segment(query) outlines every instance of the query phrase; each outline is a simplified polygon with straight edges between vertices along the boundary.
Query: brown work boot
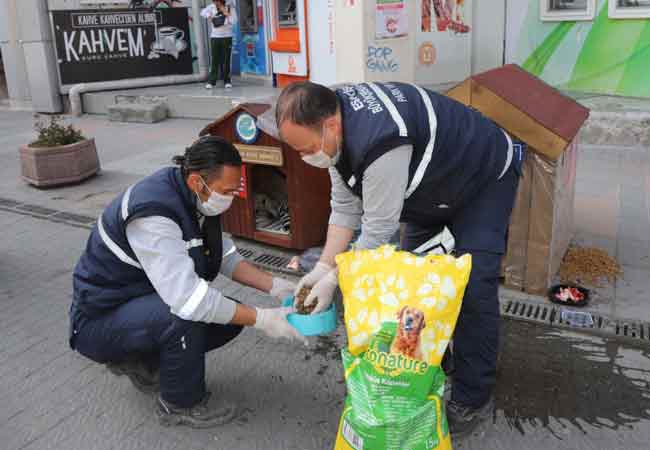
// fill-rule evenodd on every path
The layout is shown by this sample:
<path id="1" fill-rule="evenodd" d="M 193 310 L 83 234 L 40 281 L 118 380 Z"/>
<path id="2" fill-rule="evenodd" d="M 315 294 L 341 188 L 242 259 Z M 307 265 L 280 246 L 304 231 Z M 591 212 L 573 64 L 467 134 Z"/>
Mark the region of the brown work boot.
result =
<path id="1" fill-rule="evenodd" d="M 231 405 L 225 405 L 210 408 L 208 405 L 211 393 L 207 391 L 205 397 L 195 406 L 187 408 L 178 407 L 166 401 L 159 395 L 157 401 L 155 412 L 160 424 L 164 426 L 182 425 L 186 425 L 192 428 L 209 428 L 228 423 L 234 419 L 236 411 L 235 407 Z"/>

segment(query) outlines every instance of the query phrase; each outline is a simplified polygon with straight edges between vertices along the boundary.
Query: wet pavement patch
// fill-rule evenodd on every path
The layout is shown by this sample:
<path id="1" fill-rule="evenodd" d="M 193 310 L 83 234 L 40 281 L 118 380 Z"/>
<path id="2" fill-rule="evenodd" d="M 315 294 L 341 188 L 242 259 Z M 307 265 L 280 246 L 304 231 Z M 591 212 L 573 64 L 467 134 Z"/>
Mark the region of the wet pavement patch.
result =
<path id="1" fill-rule="evenodd" d="M 650 348 L 642 345 L 634 346 L 627 342 L 623 345 L 617 339 L 596 337 L 519 321 L 503 320 L 500 357 L 495 394 L 496 410 L 502 412 L 510 426 L 524 434 L 527 425 L 534 427 L 543 426 L 558 438 L 562 438 L 557 424 L 570 424 L 585 433 L 589 432 L 583 425 L 614 430 L 629 428 L 641 421 L 650 420 Z"/>

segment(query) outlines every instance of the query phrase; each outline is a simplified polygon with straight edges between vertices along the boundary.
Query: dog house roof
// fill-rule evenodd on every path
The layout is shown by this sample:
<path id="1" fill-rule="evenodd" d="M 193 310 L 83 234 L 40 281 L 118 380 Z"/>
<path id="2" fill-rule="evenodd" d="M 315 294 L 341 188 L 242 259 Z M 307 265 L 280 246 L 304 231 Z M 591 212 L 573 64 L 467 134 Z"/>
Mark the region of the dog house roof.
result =
<path id="1" fill-rule="evenodd" d="M 216 130 L 219 125 L 236 114 L 243 111 L 248 113 L 257 118 L 271 108 L 271 104 L 265 103 L 242 103 L 237 106 L 218 118 L 203 129 L 198 135 L 201 136 L 208 134 L 217 134 Z"/>
<path id="2" fill-rule="evenodd" d="M 511 64 L 473 76 L 476 81 L 535 119 L 543 126 L 569 142 L 573 140 L 588 117 L 589 110 L 574 100 L 562 94 L 557 90 L 516 65 Z"/>
<path id="3" fill-rule="evenodd" d="M 514 64 L 509 64 L 471 77 L 449 91 L 447 95 L 466 104 L 471 105 L 482 112 L 511 134 L 533 146 L 536 150 L 556 159 L 574 139 L 589 116 L 589 110 L 536 77 Z"/>

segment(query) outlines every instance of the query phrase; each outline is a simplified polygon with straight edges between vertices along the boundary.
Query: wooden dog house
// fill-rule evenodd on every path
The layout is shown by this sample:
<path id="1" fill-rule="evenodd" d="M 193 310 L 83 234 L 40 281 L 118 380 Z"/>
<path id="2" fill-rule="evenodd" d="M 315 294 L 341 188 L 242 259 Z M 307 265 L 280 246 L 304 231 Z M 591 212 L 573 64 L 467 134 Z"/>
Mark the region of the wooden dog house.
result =
<path id="1" fill-rule="evenodd" d="M 536 294 L 545 293 L 558 270 L 573 234 L 573 212 L 575 188 L 576 163 L 578 147 L 577 137 L 581 127 L 588 117 L 590 111 L 516 65 L 508 65 L 471 77 L 445 94 L 480 111 L 509 133 L 515 140 L 515 146 L 525 146 L 526 157 L 509 229 L 507 252 L 503 261 L 503 274 L 506 286 Z"/>
<path id="2" fill-rule="evenodd" d="M 295 150 L 260 129 L 257 124 L 258 117 L 271 108 L 270 104 L 246 103 L 238 106 L 203 129 L 199 135 L 210 134 L 220 136 L 233 143 L 240 152 L 244 165 L 242 173 L 242 189 L 232 206 L 223 216 L 223 230 L 236 236 L 286 248 L 301 250 L 322 244 L 325 240 L 330 210 L 329 202 L 331 185 L 328 172 L 305 164 Z M 279 217 L 272 218 L 260 216 L 275 211 Z"/>

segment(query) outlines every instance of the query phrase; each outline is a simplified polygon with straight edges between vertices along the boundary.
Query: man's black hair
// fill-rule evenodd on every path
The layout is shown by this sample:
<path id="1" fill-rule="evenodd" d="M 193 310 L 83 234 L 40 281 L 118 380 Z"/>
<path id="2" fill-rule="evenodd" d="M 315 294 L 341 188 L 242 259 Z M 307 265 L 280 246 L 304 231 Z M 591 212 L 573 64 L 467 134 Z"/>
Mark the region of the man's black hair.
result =
<path id="1" fill-rule="evenodd" d="M 237 149 L 229 142 L 221 137 L 208 135 L 200 138 L 186 148 L 184 155 L 178 155 L 173 157 L 172 161 L 182 169 L 183 176 L 186 177 L 192 172 L 197 171 L 206 178 L 220 173 L 223 166 L 234 166 L 238 167 L 242 165 L 241 157 Z"/>
<path id="2" fill-rule="evenodd" d="M 330 89 L 322 85 L 307 81 L 293 83 L 286 87 L 279 96 L 276 106 L 276 122 L 279 129 L 284 121 L 290 121 L 297 125 L 306 126 L 315 129 L 319 129 L 324 119 L 336 114 L 339 104 L 336 94 Z"/>

